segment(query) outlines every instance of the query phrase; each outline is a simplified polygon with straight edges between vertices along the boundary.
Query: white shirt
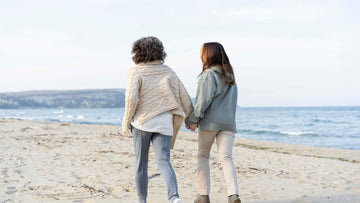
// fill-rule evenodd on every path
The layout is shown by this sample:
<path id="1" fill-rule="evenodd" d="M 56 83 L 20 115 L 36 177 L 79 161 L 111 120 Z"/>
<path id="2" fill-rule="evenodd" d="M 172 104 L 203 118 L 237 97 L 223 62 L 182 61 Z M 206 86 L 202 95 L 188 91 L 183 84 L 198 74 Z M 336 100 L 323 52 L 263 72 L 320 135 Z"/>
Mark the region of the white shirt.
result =
<path id="1" fill-rule="evenodd" d="M 136 128 L 143 131 L 157 133 L 169 136 L 173 136 L 173 116 L 172 114 L 168 112 L 164 112 L 164 113 L 159 114 L 142 124 L 138 123 L 140 122 L 136 119 L 136 113 L 134 119 L 132 120 L 131 125 Z"/>

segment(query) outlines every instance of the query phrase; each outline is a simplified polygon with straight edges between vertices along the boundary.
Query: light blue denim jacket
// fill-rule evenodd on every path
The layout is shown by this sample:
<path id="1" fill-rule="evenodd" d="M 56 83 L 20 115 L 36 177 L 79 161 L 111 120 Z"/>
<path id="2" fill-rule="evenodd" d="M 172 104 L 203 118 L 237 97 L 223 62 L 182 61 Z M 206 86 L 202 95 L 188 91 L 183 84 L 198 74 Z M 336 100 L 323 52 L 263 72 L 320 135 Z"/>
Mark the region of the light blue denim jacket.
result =
<path id="1" fill-rule="evenodd" d="M 185 122 L 189 125 L 199 123 L 199 128 L 202 130 L 223 130 L 236 132 L 236 126 L 235 119 L 237 104 L 237 85 L 230 86 L 230 81 L 226 81 L 223 85 L 223 79 L 221 75 L 220 69 L 214 66 L 215 67 L 205 70 L 199 79 L 198 85 L 195 105 L 194 110 L 189 117 Z"/>

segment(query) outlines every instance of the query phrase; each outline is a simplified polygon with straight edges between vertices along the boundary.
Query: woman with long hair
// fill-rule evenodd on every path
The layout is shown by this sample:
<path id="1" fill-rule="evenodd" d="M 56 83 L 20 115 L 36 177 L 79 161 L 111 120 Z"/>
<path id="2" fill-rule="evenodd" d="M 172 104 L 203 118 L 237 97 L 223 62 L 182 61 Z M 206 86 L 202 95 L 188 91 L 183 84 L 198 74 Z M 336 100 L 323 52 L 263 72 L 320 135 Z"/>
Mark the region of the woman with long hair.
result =
<path id="1" fill-rule="evenodd" d="M 210 195 L 210 177 L 209 158 L 212 145 L 215 139 L 216 139 L 219 156 L 223 169 L 226 184 L 228 189 L 227 194 L 229 203 L 240 203 L 238 192 L 237 177 L 235 167 L 232 158 L 232 152 L 236 128 L 235 119 L 237 104 L 237 87 L 234 72 L 227 55 L 222 45 L 216 42 L 204 43 L 201 49 L 201 58 L 203 65 L 202 71 L 199 76 L 198 86 L 194 110 L 186 121 L 187 128 L 194 131 L 198 125 L 199 129 L 198 134 L 199 139 L 198 146 L 198 167 L 199 189 L 200 194 L 194 202 L 197 203 L 206 203 L 210 202 L 209 193 Z"/>
<path id="2" fill-rule="evenodd" d="M 184 120 L 189 116 L 193 109 L 190 98 L 182 83 L 173 70 L 167 66 L 163 64 L 166 55 L 161 41 L 155 37 L 147 37 L 137 40 L 132 46 L 133 60 L 136 65 L 128 71 L 127 84 L 125 96 L 125 111 L 122 126 L 122 130 L 124 134 L 132 134 L 134 143 L 135 153 L 135 178 L 137 195 L 140 203 L 145 203 L 147 198 L 148 180 L 148 159 L 150 143 L 152 143 L 155 153 L 157 164 L 167 186 L 168 199 L 170 203 L 179 203 L 183 202 L 179 198 L 176 176 L 170 161 L 170 149 L 174 144 L 175 139 Z"/>

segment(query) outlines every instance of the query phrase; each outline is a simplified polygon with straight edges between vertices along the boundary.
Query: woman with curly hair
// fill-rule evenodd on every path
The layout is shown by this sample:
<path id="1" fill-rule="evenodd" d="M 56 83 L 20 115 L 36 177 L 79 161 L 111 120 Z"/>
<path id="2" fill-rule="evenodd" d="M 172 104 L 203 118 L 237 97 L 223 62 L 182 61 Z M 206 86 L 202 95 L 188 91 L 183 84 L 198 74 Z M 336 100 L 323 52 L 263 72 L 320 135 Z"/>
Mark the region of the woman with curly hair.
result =
<path id="1" fill-rule="evenodd" d="M 209 158 L 212 145 L 216 139 L 219 156 L 223 169 L 225 180 L 228 190 L 227 194 L 229 203 L 240 203 L 238 192 L 237 177 L 235 167 L 232 158 L 232 152 L 236 127 L 235 119 L 237 103 L 237 86 L 235 82 L 235 77 L 234 72 L 227 55 L 222 45 L 216 42 L 204 43 L 201 49 L 201 59 L 203 63 L 202 73 L 200 73 L 194 110 L 186 121 L 187 127 L 194 131 L 199 124 L 199 130 L 198 135 L 199 139 L 198 144 L 198 166 L 199 190 L 200 194 L 194 203 L 209 203 L 210 183 L 210 177 Z"/>
<path id="2" fill-rule="evenodd" d="M 127 84 L 125 96 L 125 111 L 122 126 L 122 130 L 124 134 L 132 134 L 134 143 L 135 153 L 135 178 L 137 194 L 140 202 L 146 202 L 148 182 L 148 160 L 150 141 L 154 148 L 157 164 L 167 186 L 168 199 L 170 203 L 182 203 L 179 197 L 176 176 L 174 171 L 170 162 L 170 148 L 174 146 L 175 139 L 184 120 L 189 116 L 193 109 L 190 97 L 184 87 L 182 83 L 173 70 L 167 66 L 163 64 L 166 55 L 161 41 L 155 37 L 146 37 L 138 40 L 134 43 L 132 48 L 133 60 L 137 65 L 129 70 L 127 78 Z"/>

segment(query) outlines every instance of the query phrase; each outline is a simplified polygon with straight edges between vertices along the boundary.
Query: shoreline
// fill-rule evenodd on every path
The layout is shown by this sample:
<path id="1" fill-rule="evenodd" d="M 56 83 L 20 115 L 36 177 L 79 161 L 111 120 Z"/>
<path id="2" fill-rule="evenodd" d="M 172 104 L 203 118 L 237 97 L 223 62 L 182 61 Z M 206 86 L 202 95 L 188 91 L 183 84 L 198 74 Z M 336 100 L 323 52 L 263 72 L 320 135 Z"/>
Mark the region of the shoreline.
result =
<path id="1" fill-rule="evenodd" d="M 312 149 L 310 148 L 332 149 L 335 151 L 340 150 L 350 151 L 349 152 L 349 154 L 352 154 L 351 151 L 360 151 L 360 149 L 353 149 L 333 148 L 329 147 L 313 146 L 300 144 L 290 143 L 271 141 L 264 140 L 250 139 L 240 137 L 236 137 L 236 134 L 235 137 L 238 140 L 243 140 L 241 141 L 245 143 L 240 144 L 244 147 L 254 149 L 268 150 L 272 150 L 272 148 L 265 148 L 258 145 L 262 145 L 271 146 L 272 144 L 276 144 L 283 145 L 282 147 L 289 148 L 293 148 L 297 146 L 308 147 L 310 151 Z M 43 121 L 31 120 L 16 118 L 0 118 L 0 124 L 1 122 L 22 121 L 28 122 L 50 123 L 60 123 L 76 125 L 94 125 L 118 127 L 121 128 L 121 125 L 110 124 L 104 123 L 106 124 L 94 123 L 75 123 L 69 122 L 47 121 Z M 354 159 L 354 160 L 350 158 L 351 159 L 344 159 L 344 161 L 346 161 L 358 163 L 360 162 L 360 158 L 358 159 Z M 180 132 L 185 133 L 193 133 L 197 134 L 195 132 L 185 131 L 180 130 Z M 281 153 L 281 151 L 277 151 L 273 148 L 273 152 L 277 152 Z M 328 157 L 327 158 L 331 158 L 336 159 L 336 157 Z M 263 108 L 261 107 L 253 107 L 256 108 Z M 318 157 L 321 158 L 326 158 L 326 157 Z M 288 152 L 284 152 L 282 153 L 286 153 Z"/>
<path id="2" fill-rule="evenodd" d="M 2 172 L 0 179 L 1 187 L 0 202 L 7 200 L 21 202 L 31 201 L 31 202 L 60 200 L 67 202 L 137 202 L 133 177 L 134 173 L 134 156 L 132 139 L 118 134 L 120 126 L 89 124 L 58 123 L 12 119 L 0 119 L 0 136 L 1 144 L 0 168 Z M 360 164 L 360 150 L 350 150 L 307 146 L 235 138 L 233 157 L 237 172 L 240 197 L 244 202 L 309 202 L 313 201 L 322 202 L 329 202 L 348 198 L 349 202 L 356 202 L 360 200 L 360 175 L 358 171 Z M 197 151 L 197 137 L 195 133 L 187 132 L 180 132 L 174 148 L 171 152 L 171 160 L 178 179 L 179 193 L 184 202 L 192 202 L 197 193 L 197 178 L 196 173 Z M 211 151 L 210 161 L 212 186 L 210 197 L 212 202 L 224 202 L 226 198 L 226 187 L 217 154 L 216 144 Z M 149 202 L 167 202 L 166 193 L 166 187 L 157 168 L 154 153 L 151 146 L 149 158 Z"/>

